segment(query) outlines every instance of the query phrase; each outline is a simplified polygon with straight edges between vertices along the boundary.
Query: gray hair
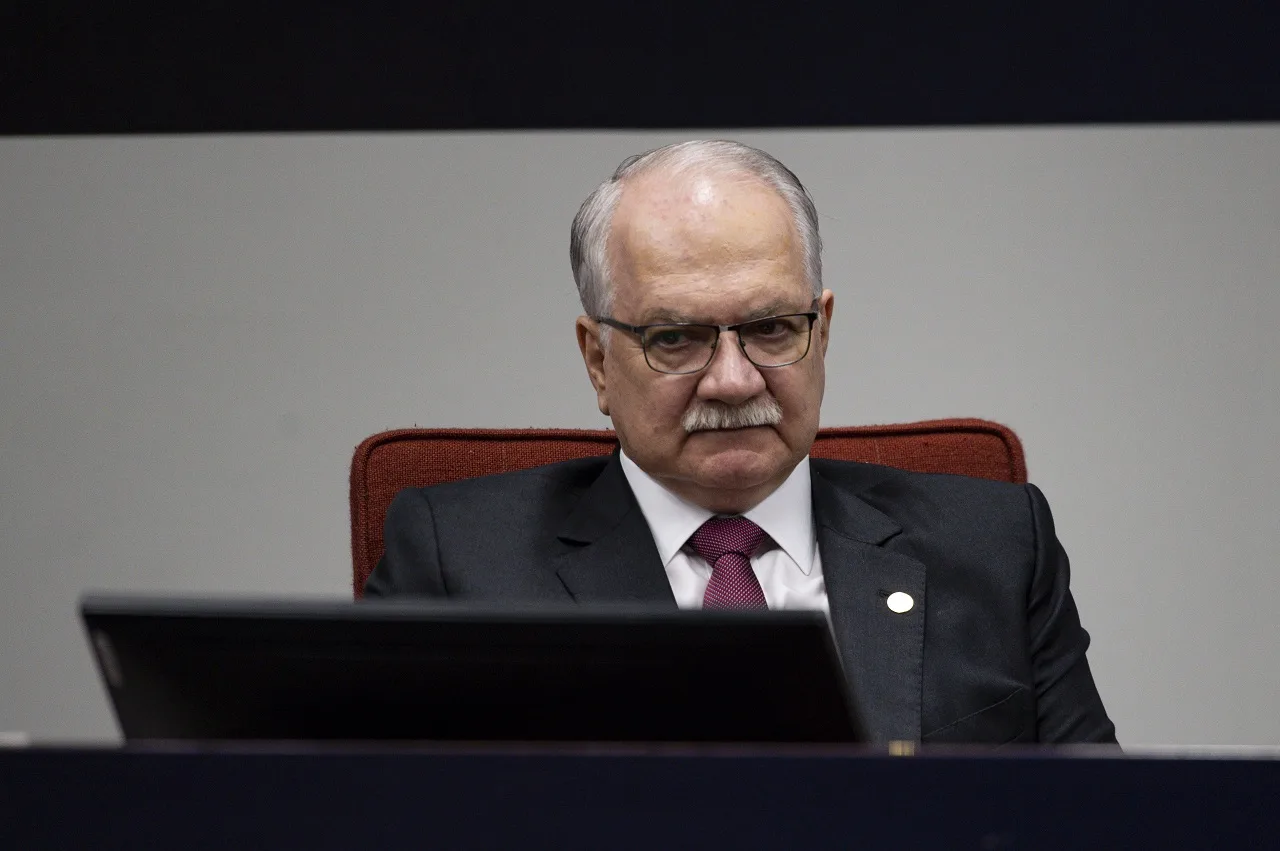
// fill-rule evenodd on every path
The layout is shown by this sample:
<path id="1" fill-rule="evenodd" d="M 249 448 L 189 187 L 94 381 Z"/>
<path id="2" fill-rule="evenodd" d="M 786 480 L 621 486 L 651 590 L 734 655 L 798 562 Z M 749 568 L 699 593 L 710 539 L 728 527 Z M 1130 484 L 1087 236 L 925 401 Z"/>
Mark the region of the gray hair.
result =
<path id="1" fill-rule="evenodd" d="M 608 245 L 612 222 L 626 179 L 661 169 L 677 174 L 695 170 L 744 174 L 759 180 L 776 191 L 788 205 L 801 244 L 807 276 L 815 299 L 822 293 L 821 242 L 816 208 L 810 195 L 793 172 L 768 153 L 736 142 L 721 140 L 695 140 L 659 148 L 628 158 L 621 163 L 610 178 L 599 185 L 584 201 L 572 223 L 570 245 L 571 267 L 585 314 L 594 317 L 606 316 L 612 305 L 613 285 Z"/>

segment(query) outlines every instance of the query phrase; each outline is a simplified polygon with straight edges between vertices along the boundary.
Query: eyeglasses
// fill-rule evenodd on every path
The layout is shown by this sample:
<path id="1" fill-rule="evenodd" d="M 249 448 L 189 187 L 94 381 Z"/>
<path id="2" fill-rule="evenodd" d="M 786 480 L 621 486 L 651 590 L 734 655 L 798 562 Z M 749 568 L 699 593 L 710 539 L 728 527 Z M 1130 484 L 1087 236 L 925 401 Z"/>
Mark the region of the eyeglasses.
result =
<path id="1" fill-rule="evenodd" d="M 733 325 L 671 323 L 667 324 L 631 325 L 606 317 L 595 317 L 597 322 L 639 336 L 647 364 L 655 371 L 666 374 L 691 374 L 705 369 L 713 358 L 721 332 L 736 331 L 741 351 L 751 363 L 760 368 L 776 368 L 791 365 L 805 358 L 810 348 L 813 325 L 820 313 L 808 312 L 767 317 Z"/>

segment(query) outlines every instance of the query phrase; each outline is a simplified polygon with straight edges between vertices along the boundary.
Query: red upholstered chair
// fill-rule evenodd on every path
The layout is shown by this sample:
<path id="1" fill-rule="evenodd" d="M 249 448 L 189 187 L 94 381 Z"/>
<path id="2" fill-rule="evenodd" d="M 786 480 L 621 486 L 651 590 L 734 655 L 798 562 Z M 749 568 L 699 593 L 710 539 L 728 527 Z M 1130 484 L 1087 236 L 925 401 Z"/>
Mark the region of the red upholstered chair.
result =
<path id="1" fill-rule="evenodd" d="M 354 594 L 359 599 L 366 579 L 382 555 L 384 517 L 394 496 L 402 489 L 527 468 L 569 459 L 610 453 L 617 446 L 613 431 L 549 429 L 402 429 L 375 434 L 358 445 L 353 458 L 350 485 Z M 815 457 L 868 462 L 922 472 L 952 473 L 1018 483 L 1027 481 L 1022 444 L 1008 427 L 978 419 L 948 419 L 893 425 L 826 428 L 820 430 L 811 453 Z"/>

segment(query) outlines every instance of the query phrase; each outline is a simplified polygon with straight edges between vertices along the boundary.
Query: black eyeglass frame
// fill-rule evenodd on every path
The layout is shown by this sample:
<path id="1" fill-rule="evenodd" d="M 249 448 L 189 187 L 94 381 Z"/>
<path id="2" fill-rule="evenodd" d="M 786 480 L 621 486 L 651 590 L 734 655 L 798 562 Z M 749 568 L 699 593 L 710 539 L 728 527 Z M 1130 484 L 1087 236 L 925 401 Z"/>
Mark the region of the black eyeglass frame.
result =
<path id="1" fill-rule="evenodd" d="M 613 328 L 635 334 L 639 339 L 646 364 L 657 373 L 670 375 L 690 375 L 705 370 L 713 361 L 722 332 L 731 331 L 737 333 L 738 346 L 746 359 L 759 369 L 771 369 L 789 366 L 804 360 L 812 346 L 812 332 L 814 323 L 818 320 L 820 314 L 816 309 L 806 312 L 768 316 L 730 325 L 719 325 L 704 323 L 657 323 L 642 325 L 633 325 L 608 317 L 592 317 L 595 321 Z M 672 372 L 655 367 L 649 359 L 646 331 L 656 328 L 710 328 L 716 331 L 706 363 L 696 369 Z M 805 349 L 796 359 L 782 364 L 758 364 L 749 354 L 739 330 L 747 326 L 774 320 L 788 319 L 796 317 L 808 318 L 809 323 Z M 813 307 L 817 307 L 818 301 L 814 300 Z"/>

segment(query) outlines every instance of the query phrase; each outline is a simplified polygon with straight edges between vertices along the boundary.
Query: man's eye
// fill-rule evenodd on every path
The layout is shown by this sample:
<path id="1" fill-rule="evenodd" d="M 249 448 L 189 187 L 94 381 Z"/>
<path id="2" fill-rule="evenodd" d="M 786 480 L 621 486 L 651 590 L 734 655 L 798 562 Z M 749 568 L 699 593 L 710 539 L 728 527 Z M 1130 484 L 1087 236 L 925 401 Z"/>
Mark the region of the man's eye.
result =
<path id="1" fill-rule="evenodd" d="M 684 331 L 673 329 L 656 332 L 650 337 L 650 345 L 658 346 L 664 348 L 671 348 L 680 346 L 689 342 L 688 334 Z"/>
<path id="2" fill-rule="evenodd" d="M 750 327 L 750 333 L 757 338 L 770 338 L 784 336 L 789 329 L 781 321 L 775 320 L 766 320 L 755 324 Z"/>

